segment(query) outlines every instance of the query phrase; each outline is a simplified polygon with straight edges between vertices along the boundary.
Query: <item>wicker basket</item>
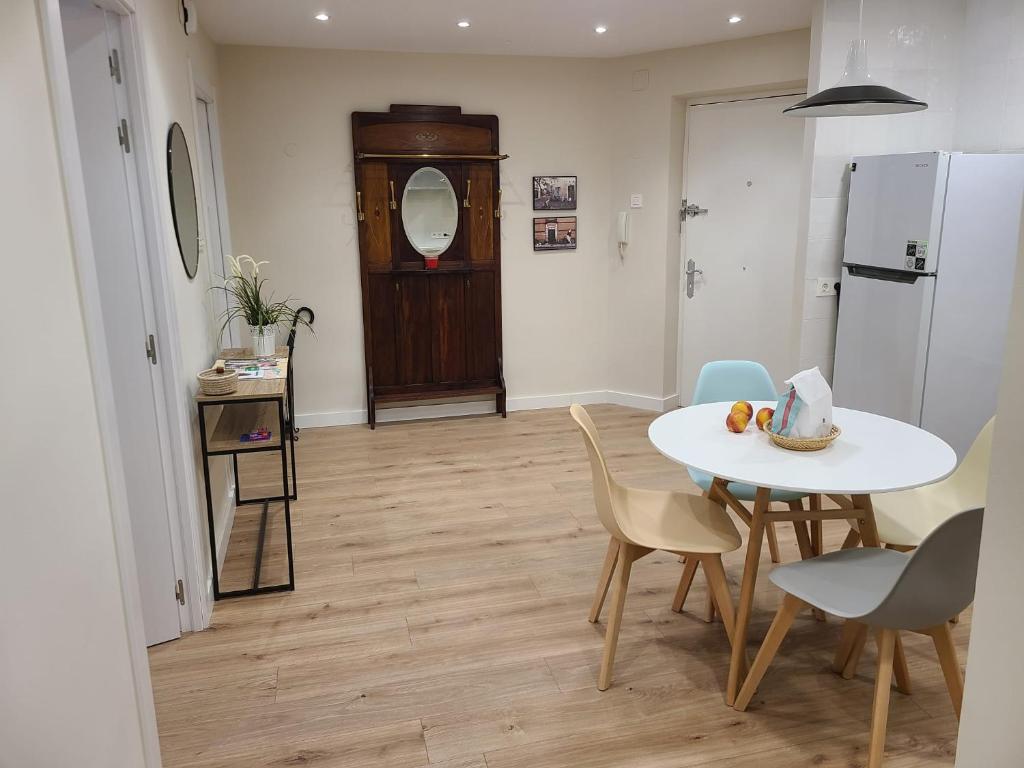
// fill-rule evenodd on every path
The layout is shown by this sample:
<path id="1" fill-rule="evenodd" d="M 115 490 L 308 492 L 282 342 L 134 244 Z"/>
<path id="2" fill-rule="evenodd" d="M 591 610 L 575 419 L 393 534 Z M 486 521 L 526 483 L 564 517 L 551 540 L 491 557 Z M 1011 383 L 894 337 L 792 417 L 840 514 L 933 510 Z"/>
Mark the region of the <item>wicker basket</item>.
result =
<path id="1" fill-rule="evenodd" d="M 201 392 L 205 395 L 213 396 L 229 394 L 235 392 L 238 387 L 238 375 L 236 370 L 227 370 L 219 372 L 212 368 L 200 372 L 197 376 Z"/>
<path id="2" fill-rule="evenodd" d="M 841 434 L 840 428 L 834 424 L 829 434 L 823 437 L 815 438 L 800 438 L 783 436 L 770 432 L 770 422 L 764 430 L 775 444 L 785 449 L 799 451 L 816 451 L 824 449 Z"/>

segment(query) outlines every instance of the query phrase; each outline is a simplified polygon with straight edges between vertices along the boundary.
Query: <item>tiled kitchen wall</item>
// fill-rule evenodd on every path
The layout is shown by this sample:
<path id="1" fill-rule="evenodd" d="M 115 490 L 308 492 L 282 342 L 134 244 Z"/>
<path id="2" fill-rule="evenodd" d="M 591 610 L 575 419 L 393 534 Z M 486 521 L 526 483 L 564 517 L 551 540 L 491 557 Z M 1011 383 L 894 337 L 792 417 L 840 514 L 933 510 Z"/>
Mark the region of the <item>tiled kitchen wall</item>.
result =
<path id="1" fill-rule="evenodd" d="M 863 33 L 867 41 L 869 70 L 875 80 L 929 102 L 926 111 L 901 115 L 817 119 L 806 150 L 811 156 L 800 360 L 801 367 L 819 366 L 828 378 L 833 368 L 838 304 L 835 297 L 815 297 L 817 278 L 839 279 L 843 248 L 850 158 L 855 155 L 940 150 L 987 151 L 1024 148 L 1024 3 L 1019 0 L 865 0 Z M 850 41 L 857 36 L 858 0 L 821 0 L 815 14 L 809 80 L 810 92 L 833 86 L 842 74 Z"/>

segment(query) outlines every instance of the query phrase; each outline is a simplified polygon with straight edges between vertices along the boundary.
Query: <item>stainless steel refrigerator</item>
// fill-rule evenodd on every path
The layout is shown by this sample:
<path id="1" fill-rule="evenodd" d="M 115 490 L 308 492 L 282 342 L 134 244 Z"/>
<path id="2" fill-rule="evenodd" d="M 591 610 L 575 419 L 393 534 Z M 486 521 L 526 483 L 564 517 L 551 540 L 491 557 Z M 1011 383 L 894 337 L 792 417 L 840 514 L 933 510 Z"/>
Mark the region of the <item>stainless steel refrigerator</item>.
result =
<path id="1" fill-rule="evenodd" d="M 874 412 L 920 426 L 944 438 L 962 459 L 977 433 L 994 412 L 1002 365 L 1024 196 L 1024 154 L 971 154 L 933 152 L 853 158 L 840 296 L 833 389 L 835 405 Z"/>

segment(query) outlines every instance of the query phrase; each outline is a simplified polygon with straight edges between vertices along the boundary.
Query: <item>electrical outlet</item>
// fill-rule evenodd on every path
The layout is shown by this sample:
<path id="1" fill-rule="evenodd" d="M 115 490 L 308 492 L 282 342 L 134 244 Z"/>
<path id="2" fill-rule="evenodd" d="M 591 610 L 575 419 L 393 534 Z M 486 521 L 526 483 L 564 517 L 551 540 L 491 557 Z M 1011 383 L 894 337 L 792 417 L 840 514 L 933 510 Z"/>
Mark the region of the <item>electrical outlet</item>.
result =
<path id="1" fill-rule="evenodd" d="M 825 278 L 817 278 L 816 293 L 816 297 L 824 297 L 836 295 L 836 289 L 835 287 L 837 280 L 832 278 Z"/>

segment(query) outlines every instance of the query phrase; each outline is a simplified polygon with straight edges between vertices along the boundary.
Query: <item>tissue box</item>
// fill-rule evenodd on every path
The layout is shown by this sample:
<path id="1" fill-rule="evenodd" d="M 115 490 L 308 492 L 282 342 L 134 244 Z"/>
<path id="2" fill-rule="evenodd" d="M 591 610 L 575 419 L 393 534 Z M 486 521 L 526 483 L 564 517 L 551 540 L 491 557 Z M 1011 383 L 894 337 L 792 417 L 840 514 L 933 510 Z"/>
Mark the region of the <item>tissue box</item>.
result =
<path id="1" fill-rule="evenodd" d="M 798 438 L 815 438 L 827 436 L 832 430 L 832 394 L 831 389 L 818 368 L 813 368 L 800 372 L 785 382 L 789 389 L 779 398 L 772 421 L 772 432 L 784 436 Z"/>

